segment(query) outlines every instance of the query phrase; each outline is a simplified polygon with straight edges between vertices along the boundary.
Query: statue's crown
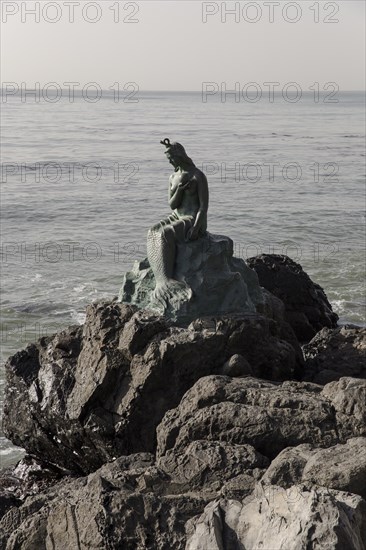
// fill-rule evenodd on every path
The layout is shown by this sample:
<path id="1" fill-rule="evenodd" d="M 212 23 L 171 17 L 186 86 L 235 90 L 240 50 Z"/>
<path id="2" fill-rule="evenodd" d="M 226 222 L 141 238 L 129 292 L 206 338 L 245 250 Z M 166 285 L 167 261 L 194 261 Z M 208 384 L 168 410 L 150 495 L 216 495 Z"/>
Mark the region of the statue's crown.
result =
<path id="1" fill-rule="evenodd" d="M 165 138 L 165 139 L 160 141 L 160 143 L 164 145 L 168 148 L 171 146 L 171 142 L 170 142 L 169 138 Z"/>
<path id="2" fill-rule="evenodd" d="M 165 145 L 166 149 L 165 154 L 168 155 L 173 155 L 173 156 L 182 160 L 186 163 L 193 165 L 194 165 L 193 161 L 189 158 L 184 148 L 180 143 L 176 142 L 170 142 L 170 138 L 164 138 L 166 139 L 160 141 L 161 144 Z"/>
<path id="3" fill-rule="evenodd" d="M 171 142 L 169 138 L 165 138 L 165 139 L 160 141 L 161 144 L 165 145 L 167 154 L 168 150 L 173 153 L 177 154 L 181 156 L 185 156 L 186 154 L 184 147 L 179 143 L 177 142 Z"/>

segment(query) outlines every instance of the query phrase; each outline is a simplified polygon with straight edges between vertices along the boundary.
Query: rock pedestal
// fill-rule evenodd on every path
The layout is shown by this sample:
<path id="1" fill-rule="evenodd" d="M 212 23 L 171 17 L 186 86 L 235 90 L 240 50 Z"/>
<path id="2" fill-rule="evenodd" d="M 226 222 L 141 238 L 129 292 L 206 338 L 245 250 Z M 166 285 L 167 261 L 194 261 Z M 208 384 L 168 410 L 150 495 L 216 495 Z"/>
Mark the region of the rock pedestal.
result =
<path id="1" fill-rule="evenodd" d="M 233 242 L 229 237 L 207 233 L 207 235 L 197 240 L 177 244 L 174 278 L 179 281 L 184 281 L 191 289 L 194 295 L 189 299 L 182 299 L 178 292 L 169 305 L 162 305 L 154 300 L 153 293 L 155 286 L 155 278 L 147 259 L 140 262 L 135 262 L 133 269 L 125 274 L 118 301 L 136 305 L 140 308 L 149 309 L 170 319 L 177 322 L 189 322 L 200 316 L 255 312 L 257 305 L 263 302 L 262 292 L 255 271 L 249 268 L 243 259 L 233 258 Z"/>

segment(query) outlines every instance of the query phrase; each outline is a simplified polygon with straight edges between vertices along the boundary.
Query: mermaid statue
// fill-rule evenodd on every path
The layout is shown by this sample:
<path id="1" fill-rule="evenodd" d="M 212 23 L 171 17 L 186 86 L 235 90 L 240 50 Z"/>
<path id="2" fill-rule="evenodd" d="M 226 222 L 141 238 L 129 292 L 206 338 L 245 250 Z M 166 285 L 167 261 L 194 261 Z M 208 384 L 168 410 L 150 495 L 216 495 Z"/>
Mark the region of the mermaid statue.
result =
<path id="1" fill-rule="evenodd" d="M 205 175 L 199 170 L 188 156 L 183 146 L 176 142 L 171 143 L 168 137 L 159 143 L 166 147 L 165 153 L 169 162 L 174 167 L 174 171 L 169 180 L 169 205 L 172 210 L 171 214 L 149 229 L 147 239 L 147 253 L 149 262 L 154 275 L 156 284 L 153 295 L 153 300 L 165 306 L 178 297 L 180 301 L 189 300 L 192 296 L 192 291 L 185 281 L 179 281 L 174 278 L 174 271 L 177 243 L 181 243 L 195 240 L 206 234 L 207 226 L 207 216 L 209 197 L 207 180 Z"/>
<path id="2" fill-rule="evenodd" d="M 166 138 L 160 143 L 166 147 L 165 153 L 174 170 L 169 180 L 169 203 L 172 213 L 149 229 L 147 237 L 147 258 L 135 261 L 132 270 L 125 273 L 118 298 L 119 302 L 137 306 L 140 310 L 162 315 L 170 323 L 184 326 L 194 320 L 212 316 L 248 313 L 255 313 L 257 307 L 264 309 L 264 299 L 256 272 L 250 268 L 243 259 L 233 257 L 233 240 L 226 236 L 207 232 L 207 216 L 209 197 L 207 179 L 188 156 L 182 145 Z"/>

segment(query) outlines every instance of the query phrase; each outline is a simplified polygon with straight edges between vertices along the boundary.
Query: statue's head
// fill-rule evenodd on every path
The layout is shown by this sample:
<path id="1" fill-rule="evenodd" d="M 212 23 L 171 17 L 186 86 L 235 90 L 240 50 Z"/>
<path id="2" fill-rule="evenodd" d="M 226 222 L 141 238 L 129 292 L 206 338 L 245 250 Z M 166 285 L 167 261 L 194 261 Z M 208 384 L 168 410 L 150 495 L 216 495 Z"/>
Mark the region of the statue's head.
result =
<path id="1" fill-rule="evenodd" d="M 171 143 L 169 139 L 167 137 L 159 143 L 165 145 L 166 149 L 165 153 L 169 161 L 174 167 L 177 170 L 181 166 L 190 165 L 194 165 L 193 161 L 189 158 L 184 148 L 180 143 L 176 142 Z"/>

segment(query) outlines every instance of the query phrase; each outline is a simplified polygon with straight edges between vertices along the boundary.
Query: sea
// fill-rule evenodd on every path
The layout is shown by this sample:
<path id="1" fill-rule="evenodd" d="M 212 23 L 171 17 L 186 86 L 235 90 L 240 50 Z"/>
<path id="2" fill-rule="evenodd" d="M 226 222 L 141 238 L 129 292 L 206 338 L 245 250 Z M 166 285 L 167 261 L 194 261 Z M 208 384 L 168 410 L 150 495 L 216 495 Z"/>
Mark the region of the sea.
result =
<path id="1" fill-rule="evenodd" d="M 79 91 L 61 93 L 2 95 L 1 222 L 1 256 L 2 286 L 0 404 L 2 410 L 5 381 L 4 364 L 9 357 L 40 337 L 84 321 L 86 305 L 96 300 L 114 298 L 118 293 L 124 273 L 138 260 L 145 258 L 147 229 L 168 214 L 168 179 L 172 170 L 164 155 L 165 147 L 159 142 L 165 138 L 182 143 L 195 164 L 207 174 L 210 196 L 208 226 L 209 232 L 227 235 L 233 239 L 235 256 L 245 258 L 264 253 L 286 254 L 299 263 L 315 282 L 323 287 L 342 324 L 349 323 L 365 326 L 365 98 L 362 92 L 303 92 L 300 98 L 278 92 L 260 97 L 184 92 L 145 92 L 133 90 L 121 96 L 110 90 L 95 96 Z M 0 467 L 5 468 L 20 459 L 24 451 L 12 445 L 0 432 Z"/>

